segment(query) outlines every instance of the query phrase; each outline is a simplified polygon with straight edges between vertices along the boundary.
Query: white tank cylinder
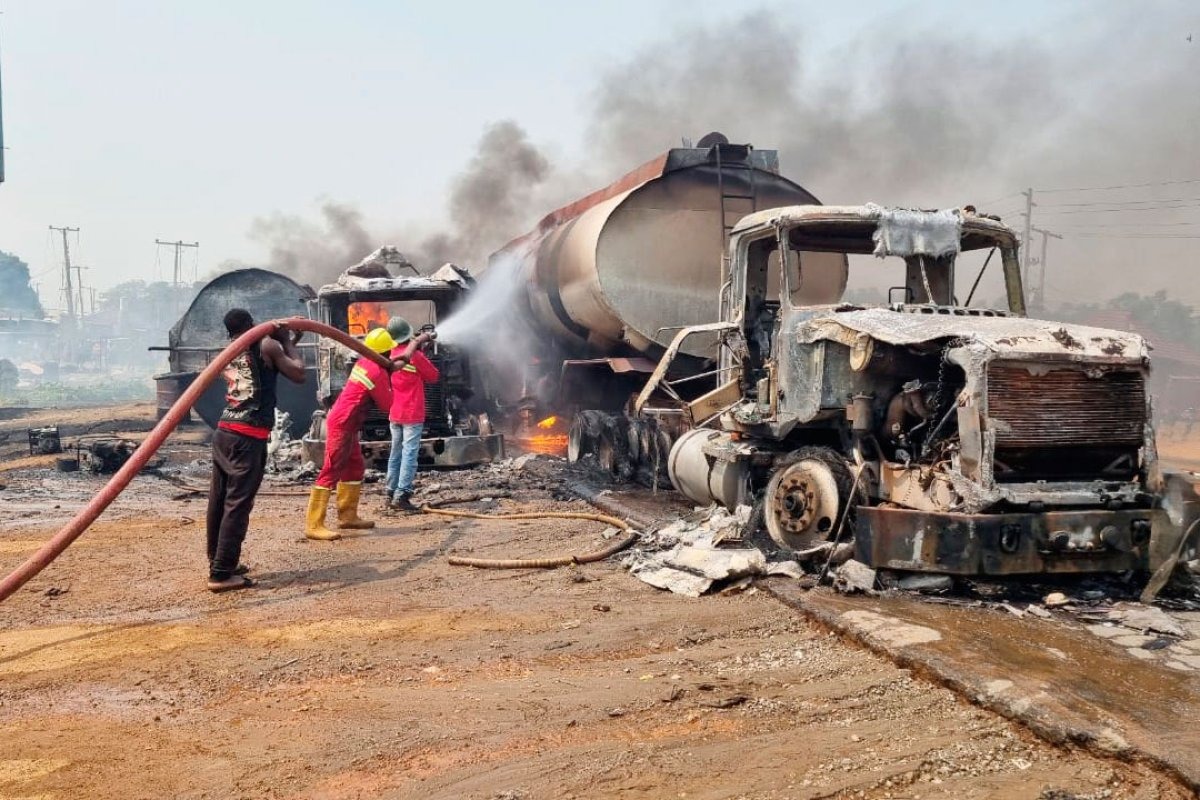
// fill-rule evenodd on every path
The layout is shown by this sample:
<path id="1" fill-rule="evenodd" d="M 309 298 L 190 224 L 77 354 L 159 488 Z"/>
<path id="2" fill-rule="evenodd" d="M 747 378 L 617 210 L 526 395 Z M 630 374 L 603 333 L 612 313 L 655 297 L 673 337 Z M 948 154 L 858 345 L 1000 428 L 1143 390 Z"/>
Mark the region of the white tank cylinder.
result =
<path id="1" fill-rule="evenodd" d="M 716 502 L 731 510 L 744 500 L 747 494 L 748 463 L 743 461 L 729 461 L 706 454 L 704 450 L 706 446 L 732 444 L 731 437 L 725 432 L 701 428 L 689 431 L 681 436 L 672 447 L 668 460 L 669 477 L 675 488 L 697 504 L 704 505 Z"/>

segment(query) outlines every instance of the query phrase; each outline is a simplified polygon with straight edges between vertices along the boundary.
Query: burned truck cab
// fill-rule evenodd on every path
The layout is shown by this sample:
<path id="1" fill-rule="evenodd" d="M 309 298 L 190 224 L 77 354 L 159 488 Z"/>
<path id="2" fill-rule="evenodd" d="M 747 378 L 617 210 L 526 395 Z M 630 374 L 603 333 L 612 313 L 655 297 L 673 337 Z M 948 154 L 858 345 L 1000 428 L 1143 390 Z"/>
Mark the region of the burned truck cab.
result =
<path id="1" fill-rule="evenodd" d="M 417 330 L 432 329 L 456 307 L 473 284 L 468 272 L 447 264 L 431 276 L 411 275 L 392 276 L 384 265 L 397 257 L 392 248 L 384 248 L 341 275 L 336 283 L 322 287 L 310 305 L 310 316 L 359 338 L 375 327 L 384 327 L 392 316 L 402 316 Z M 435 341 L 425 353 L 439 370 L 439 381 L 425 387 L 426 413 L 418 464 L 423 467 L 462 467 L 486 463 L 504 458 L 504 436 L 493 431 L 470 358 L 464 351 Z M 302 441 L 305 459 L 319 465 L 324 460 L 325 416 L 344 386 L 358 354 L 331 340 L 321 339 L 318 351 L 318 405 L 309 431 Z M 392 439 L 387 413 L 371 406 L 361 432 L 362 449 L 369 467 L 385 469 Z"/>
<path id="2" fill-rule="evenodd" d="M 690 405 L 695 431 L 679 440 L 671 454 L 672 481 L 693 500 L 760 504 L 765 531 L 778 547 L 804 552 L 853 538 L 857 559 L 877 568 L 987 575 L 1148 570 L 1179 539 L 1185 522 L 1180 504 L 1163 503 L 1164 483 L 1156 455 L 1149 392 L 1149 346 L 1136 334 L 1026 318 L 1016 234 L 998 220 L 968 210 L 920 211 L 867 207 L 795 206 L 745 217 L 731 233 L 729 277 L 722 295 L 723 339 L 719 352 L 717 388 Z M 841 302 L 852 257 L 859 269 L 886 269 L 893 284 L 887 301 L 872 305 Z M 973 305 L 977 274 L 957 275 L 961 255 L 972 251 L 1003 280 L 1005 301 L 999 309 Z"/>

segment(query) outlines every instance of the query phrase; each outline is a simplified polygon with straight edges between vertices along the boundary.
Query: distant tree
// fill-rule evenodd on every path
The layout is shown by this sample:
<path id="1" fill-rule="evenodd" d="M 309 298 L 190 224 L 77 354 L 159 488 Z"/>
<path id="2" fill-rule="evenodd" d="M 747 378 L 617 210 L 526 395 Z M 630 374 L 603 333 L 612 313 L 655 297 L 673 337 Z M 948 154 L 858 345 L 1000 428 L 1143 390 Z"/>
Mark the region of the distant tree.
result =
<path id="1" fill-rule="evenodd" d="M 1160 290 L 1154 294 L 1146 296 L 1133 293 L 1125 293 L 1111 300 L 1108 306 L 1128 312 L 1131 316 L 1162 337 L 1194 344 L 1200 344 L 1200 326 L 1195 311 L 1188 305 L 1168 298 L 1165 290 Z"/>
<path id="2" fill-rule="evenodd" d="M 38 318 L 44 317 L 45 313 L 37 294 L 30 282 L 30 274 L 28 264 L 14 255 L 0 251 L 0 311 L 23 316 Z"/>
<path id="3" fill-rule="evenodd" d="M 1163 338 L 1189 344 L 1200 349 L 1200 315 L 1191 306 L 1168 297 L 1165 290 L 1148 295 L 1127 292 L 1102 303 L 1070 303 L 1059 306 L 1050 316 L 1070 322 L 1086 323 L 1107 311 L 1122 311 L 1129 315 L 1143 329 Z"/>

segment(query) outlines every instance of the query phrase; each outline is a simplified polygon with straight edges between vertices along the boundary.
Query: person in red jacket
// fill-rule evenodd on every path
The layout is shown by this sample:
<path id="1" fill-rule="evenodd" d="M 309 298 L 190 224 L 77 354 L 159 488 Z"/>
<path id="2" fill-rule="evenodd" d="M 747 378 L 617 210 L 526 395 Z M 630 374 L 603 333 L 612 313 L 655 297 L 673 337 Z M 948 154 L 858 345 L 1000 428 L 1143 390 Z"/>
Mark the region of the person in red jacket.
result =
<path id="1" fill-rule="evenodd" d="M 391 380 L 393 398 L 389 416 L 392 439 L 387 472 L 386 485 L 389 508 L 414 513 L 417 509 L 411 502 L 422 433 L 425 420 L 425 385 L 439 380 L 439 371 L 419 348 L 412 351 L 409 362 L 392 373 Z M 389 356 L 394 359 L 401 357 L 413 335 L 412 326 L 401 317 L 391 317 L 386 328 L 398 346 Z M 428 340 L 417 347 L 424 347 Z"/>
<path id="2" fill-rule="evenodd" d="M 336 490 L 338 529 L 368 529 L 374 527 L 374 522 L 360 519 L 357 512 L 361 493 L 361 482 L 366 470 L 360 443 L 360 432 L 372 401 L 383 413 L 389 413 L 392 405 L 392 393 L 389 371 L 369 358 L 363 357 L 356 362 L 346 383 L 326 417 L 325 455 L 323 465 L 311 492 L 306 521 L 306 537 L 315 540 L 334 540 L 340 538 L 340 534 L 325 527 L 324 522 L 331 492 Z M 365 335 L 364 344 L 376 353 L 385 354 L 395 348 L 395 342 L 384 328 L 376 328 Z"/>

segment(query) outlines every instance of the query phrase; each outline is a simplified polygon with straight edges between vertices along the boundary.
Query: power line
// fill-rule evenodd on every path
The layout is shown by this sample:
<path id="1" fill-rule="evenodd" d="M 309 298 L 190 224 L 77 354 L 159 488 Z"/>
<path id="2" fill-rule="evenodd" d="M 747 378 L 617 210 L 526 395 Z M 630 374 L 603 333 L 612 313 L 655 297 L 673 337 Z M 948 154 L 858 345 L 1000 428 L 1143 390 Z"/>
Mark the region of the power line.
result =
<path id="1" fill-rule="evenodd" d="M 1006 200 L 1010 198 L 1015 198 L 1021 196 L 1022 193 L 1018 192 L 1016 193 L 1012 193 L 981 203 L 974 204 L 978 208 L 989 206 L 1002 200 Z"/>
<path id="2" fill-rule="evenodd" d="M 1180 198 L 1160 198 L 1137 200 L 1126 200 L 1099 201 L 1076 203 L 1061 203 L 1041 204 L 1043 208 L 1062 208 L 1108 206 L 1123 206 L 1144 205 L 1164 203 L 1174 203 L 1200 201 L 1200 197 L 1184 197 Z"/>
<path id="3" fill-rule="evenodd" d="M 1047 193 L 1070 192 L 1099 191 L 1133 188 L 1142 188 L 1160 186 L 1191 184 L 1200 183 L 1200 178 L 1189 179 L 1170 181 L 1152 182 L 1106 186 L 1077 187 L 1061 188 L 1038 189 L 1039 192 Z"/>
<path id="4" fill-rule="evenodd" d="M 1144 238 L 1155 239 L 1200 239 L 1200 235 L 1165 233 L 1160 234 L 1152 233 L 1144 233 L 1146 234 L 1132 233 L 1123 234 L 1117 233 L 1112 234 L 1106 233 L 1073 233 L 1071 238 L 1103 238 L 1126 239 L 1140 239 Z"/>
<path id="5" fill-rule="evenodd" d="M 1186 203 L 1166 205 L 1151 207 L 1129 208 L 1090 209 L 1060 210 L 1049 209 L 1046 213 L 1060 215 L 1083 214 L 1119 213 L 1157 211 L 1177 209 L 1196 208 L 1200 208 L 1200 202 L 1194 203 Z"/>
<path id="6" fill-rule="evenodd" d="M 1065 230 L 1074 230 L 1131 227 L 1139 228 L 1154 227 L 1179 227 L 1200 225 L 1200 222 L 1162 222 L 1158 223 L 1150 222 L 1137 222 L 1133 223 L 1104 223 L 1058 226 Z"/>

